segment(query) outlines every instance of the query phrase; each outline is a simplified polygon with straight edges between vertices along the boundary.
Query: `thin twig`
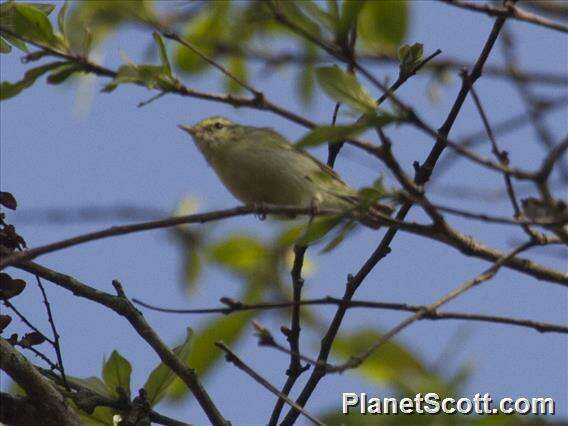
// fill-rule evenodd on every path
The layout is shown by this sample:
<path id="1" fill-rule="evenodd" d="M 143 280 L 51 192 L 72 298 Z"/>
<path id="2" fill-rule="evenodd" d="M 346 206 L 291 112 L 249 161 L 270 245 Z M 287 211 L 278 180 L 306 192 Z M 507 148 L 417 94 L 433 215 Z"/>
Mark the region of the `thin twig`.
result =
<path id="1" fill-rule="evenodd" d="M 492 147 L 492 152 L 496 158 L 502 165 L 507 166 L 509 163 L 509 157 L 507 152 L 499 149 L 498 145 L 480 100 L 475 89 L 472 86 L 471 90 L 471 94 L 486 131 Z M 520 220 L 522 217 L 522 212 L 519 206 L 516 196 L 511 177 L 508 173 L 503 173 L 503 176 L 507 193 L 513 208 L 514 217 Z M 530 238 L 535 239 L 540 235 L 527 224 L 521 224 L 521 226 L 524 231 Z"/>
<path id="2" fill-rule="evenodd" d="M 70 390 L 65 373 L 64 365 L 63 363 L 60 344 L 60 336 L 55 325 L 52 313 L 51 307 L 48 301 L 46 292 L 42 284 L 39 276 L 35 275 L 38 285 L 42 294 L 43 299 L 48 317 L 48 321 L 51 327 L 53 335 L 53 341 L 51 342 L 56 354 L 63 384 L 67 390 Z"/>
<path id="3" fill-rule="evenodd" d="M 290 329 L 281 329 L 285 332 L 290 348 L 290 362 L 286 373 L 288 377 L 282 389 L 281 394 L 287 396 L 302 373 L 308 368 L 302 365 L 299 356 L 300 350 L 299 341 L 301 329 L 300 322 L 301 293 L 304 282 L 301 274 L 304 261 L 304 256 L 307 249 L 307 246 L 294 245 L 294 261 L 291 273 L 293 288 L 293 301 L 296 302 L 292 305 L 292 310 L 291 325 Z M 277 425 L 285 400 L 279 397 L 273 410 L 269 421 L 269 425 Z"/>
<path id="4" fill-rule="evenodd" d="M 243 371 L 260 384 L 272 393 L 282 399 L 288 404 L 296 409 L 315 424 L 321 426 L 325 426 L 324 423 L 312 415 L 285 395 L 278 391 L 278 389 L 251 368 L 243 361 L 229 348 L 222 342 L 215 342 L 215 345 L 225 352 L 227 361 L 234 364 L 235 366 Z"/>
<path id="5" fill-rule="evenodd" d="M 12 266 L 19 262 L 33 259 L 44 254 L 60 250 L 87 242 L 110 237 L 144 231 L 163 228 L 170 227 L 182 224 L 195 223 L 204 223 L 223 219 L 236 216 L 265 214 L 302 215 L 313 215 L 313 208 L 309 208 L 289 206 L 241 206 L 231 209 L 214 211 L 209 213 L 197 214 L 175 217 L 129 225 L 115 226 L 98 231 L 85 234 L 42 246 L 12 254 L 0 260 L 0 271 L 8 266 Z M 340 213 L 336 210 L 321 209 L 319 214 L 323 215 Z"/>
<path id="6" fill-rule="evenodd" d="M 270 302 L 248 304 L 230 299 L 222 299 L 228 306 L 213 308 L 189 309 L 176 309 L 160 307 L 135 299 L 132 301 L 146 308 L 159 312 L 181 314 L 221 314 L 228 315 L 234 313 L 246 311 L 282 309 L 297 306 L 346 305 L 347 309 L 358 308 L 365 308 L 412 312 L 417 312 L 426 308 L 426 305 L 414 305 L 403 303 L 394 303 L 359 300 L 352 300 L 346 301 L 340 298 L 328 296 L 323 298 L 311 299 L 304 299 L 300 302 L 292 301 Z M 547 323 L 531 320 L 519 319 L 489 315 L 458 312 L 436 312 L 422 319 L 434 320 L 443 319 L 468 320 L 500 323 L 533 328 L 540 332 L 549 332 L 568 333 L 568 326 Z"/>
<path id="7" fill-rule="evenodd" d="M 527 11 L 518 7 L 513 4 L 506 5 L 505 7 L 495 7 L 490 5 L 477 2 L 461 0 L 438 0 L 445 3 L 472 11 L 479 12 L 492 16 L 503 17 L 526 22 L 557 31 L 565 33 L 568 33 L 568 26 L 559 22 L 554 21 L 539 15 Z"/>
<path id="8" fill-rule="evenodd" d="M 235 76 L 224 67 L 212 59 L 202 52 L 191 43 L 180 36 L 176 32 L 169 30 L 162 30 L 161 32 L 164 37 L 175 41 L 192 51 L 195 54 L 210 65 L 222 72 L 226 76 L 234 81 L 239 85 L 247 90 L 256 98 L 261 99 L 263 98 L 263 94 L 259 91 L 245 83 Z"/>
<path id="9" fill-rule="evenodd" d="M 497 18 L 480 54 L 472 70 L 470 78 L 466 81 L 462 82 L 462 86 L 445 121 L 436 133 L 436 142 L 424 163 L 416 166 L 415 183 L 422 186 L 428 181 L 439 158 L 447 145 L 447 137 L 454 123 L 469 92 L 469 89 L 481 75 L 485 63 L 505 22 L 505 17 Z M 398 231 L 390 227 L 375 250 L 356 275 L 348 280 L 343 298 L 345 300 L 351 300 L 356 292 L 359 286 L 376 265 L 380 261 L 390 252 L 390 244 Z M 329 356 L 333 342 L 338 332 L 347 309 L 340 305 L 321 343 L 318 361 L 325 364 Z M 301 406 L 305 406 L 321 379 L 326 375 L 326 369 L 320 366 L 316 366 L 296 402 Z M 405 202 L 396 215 L 396 220 L 403 220 L 413 205 L 409 202 Z M 298 412 L 292 408 L 283 420 L 283 425 L 292 425 L 298 417 Z M 415 125 L 417 118 L 416 114 L 413 114 Z"/>
<path id="10" fill-rule="evenodd" d="M 162 362 L 170 368 L 187 386 L 192 393 L 212 424 L 217 425 L 227 425 L 228 423 L 223 417 L 201 383 L 196 372 L 181 361 L 170 348 L 166 346 L 158 335 L 150 326 L 142 315 L 125 296 L 122 287 L 118 281 L 113 282 L 117 295 L 112 295 L 89 286 L 72 277 L 28 261 L 19 264 L 18 268 L 39 276 L 69 291 L 75 295 L 106 306 L 118 314 L 126 318 L 139 335 L 148 343 L 160 358 Z"/>
<path id="11" fill-rule="evenodd" d="M 6 299 L 3 301 L 5 306 L 12 310 L 20 319 L 23 322 L 32 330 L 40 335 L 46 341 L 53 345 L 54 341 L 48 337 L 42 332 L 33 325 L 9 300 Z"/>
<path id="12" fill-rule="evenodd" d="M 549 151 L 554 148 L 554 139 L 543 118 L 540 110 L 538 97 L 533 92 L 530 86 L 518 76 L 518 60 L 515 53 L 513 37 L 510 31 L 504 30 L 502 40 L 503 52 L 507 69 L 509 70 L 518 92 L 526 107 L 526 111 L 530 122 L 538 137 L 538 141 Z M 559 171 L 563 181 L 568 183 L 568 162 L 564 158 L 560 163 Z"/>
<path id="13" fill-rule="evenodd" d="M 527 250 L 537 244 L 531 240 L 514 249 L 501 258 L 490 267 L 474 278 L 469 280 L 431 304 L 400 323 L 389 331 L 384 334 L 370 347 L 360 355 L 351 357 L 348 361 L 332 368 L 327 372 L 342 372 L 348 369 L 355 368 L 360 365 L 385 343 L 410 325 L 424 317 L 431 315 L 435 315 L 438 308 L 478 285 L 493 278 L 506 261 L 514 257 L 521 252 Z"/>

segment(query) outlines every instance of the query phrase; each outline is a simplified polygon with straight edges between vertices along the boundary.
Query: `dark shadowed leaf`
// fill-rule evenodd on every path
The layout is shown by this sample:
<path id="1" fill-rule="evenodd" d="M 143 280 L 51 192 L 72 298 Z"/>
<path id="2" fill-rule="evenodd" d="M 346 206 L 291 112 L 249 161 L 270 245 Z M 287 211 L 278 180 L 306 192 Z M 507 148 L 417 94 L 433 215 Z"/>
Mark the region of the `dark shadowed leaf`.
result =
<path id="1" fill-rule="evenodd" d="M 17 202 L 14 196 L 9 192 L 4 191 L 0 191 L 0 204 L 5 207 L 12 210 L 16 210 L 17 208 Z"/>
<path id="2" fill-rule="evenodd" d="M 359 83 L 354 75 L 343 71 L 336 65 L 332 66 L 320 67 L 316 69 L 316 76 L 319 84 L 329 97 L 338 102 L 344 103 L 350 106 L 354 109 L 362 113 L 371 113 L 375 111 L 376 107 L 376 102 Z"/>
<path id="3" fill-rule="evenodd" d="M 14 279 L 6 273 L 0 273 L 0 299 L 9 299 L 18 295 L 24 290 L 26 286 L 26 282 L 21 279 Z"/>
<path id="4" fill-rule="evenodd" d="M 130 386 L 130 380 L 132 369 L 130 362 L 122 356 L 114 349 L 109 359 L 103 362 L 102 376 L 106 385 L 111 392 L 117 396 L 120 394 L 116 390 L 118 386 L 125 390 L 129 397 L 131 393 Z"/>
<path id="5" fill-rule="evenodd" d="M 163 398 L 176 377 L 175 373 L 170 368 L 161 362 L 150 374 L 144 388 L 147 394 L 147 400 L 151 406 L 156 405 Z M 183 363 L 188 357 L 191 349 L 193 332 L 190 328 L 187 328 L 185 340 L 182 344 L 174 348 L 173 351 Z"/>
<path id="6" fill-rule="evenodd" d="M 47 83 L 55 85 L 60 84 L 67 80 L 72 75 L 83 70 L 83 66 L 76 64 L 68 64 L 59 68 L 55 71 L 50 74 L 47 78 Z"/>
<path id="7" fill-rule="evenodd" d="M 20 341 L 19 344 L 23 347 L 29 348 L 30 347 L 42 344 L 46 341 L 46 339 L 41 333 L 34 331 L 33 331 L 24 335 Z"/>
<path id="8" fill-rule="evenodd" d="M 15 83 L 5 82 L 0 83 L 0 100 L 6 100 L 19 94 L 24 89 L 29 87 L 42 75 L 65 64 L 65 62 L 58 61 L 30 69 L 26 72 L 23 79 Z"/>
<path id="9" fill-rule="evenodd" d="M 8 315 L 1 315 L 0 313 L 0 333 L 9 325 L 12 320 L 12 318 Z"/>

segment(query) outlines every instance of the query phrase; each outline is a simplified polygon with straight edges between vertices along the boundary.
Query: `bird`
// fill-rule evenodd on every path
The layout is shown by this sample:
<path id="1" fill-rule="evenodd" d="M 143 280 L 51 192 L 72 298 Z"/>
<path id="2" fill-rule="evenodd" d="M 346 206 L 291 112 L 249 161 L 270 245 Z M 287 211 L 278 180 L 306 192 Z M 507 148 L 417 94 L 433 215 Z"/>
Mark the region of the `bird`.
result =
<path id="1" fill-rule="evenodd" d="M 248 205 L 264 205 L 289 206 L 313 208 L 316 213 L 319 209 L 340 210 L 350 214 L 361 223 L 375 229 L 380 228 L 380 215 L 390 215 L 394 210 L 392 206 L 374 201 L 371 206 L 363 207 L 364 201 L 359 192 L 343 181 L 335 171 L 308 153 L 296 147 L 285 138 L 271 128 L 247 126 L 235 123 L 221 116 L 215 116 L 204 119 L 192 126 L 182 125 L 177 126 L 190 135 L 207 162 L 215 172 L 223 184 L 235 198 Z"/>

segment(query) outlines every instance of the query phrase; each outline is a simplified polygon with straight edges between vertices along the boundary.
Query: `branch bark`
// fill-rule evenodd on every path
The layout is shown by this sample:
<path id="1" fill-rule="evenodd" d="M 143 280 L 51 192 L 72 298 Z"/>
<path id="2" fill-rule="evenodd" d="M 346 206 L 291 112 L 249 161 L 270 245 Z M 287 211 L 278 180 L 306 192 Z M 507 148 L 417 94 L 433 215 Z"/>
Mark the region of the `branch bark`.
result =
<path id="1" fill-rule="evenodd" d="M 4 371 L 21 387 L 25 390 L 28 396 L 28 401 L 35 409 L 37 415 L 36 420 L 41 417 L 43 425 L 50 426 L 80 426 L 82 423 L 77 414 L 68 404 L 65 399 L 48 380 L 41 375 L 28 360 L 3 338 L 0 337 L 0 368 Z M 17 400 L 12 407 L 22 407 L 21 400 Z"/>

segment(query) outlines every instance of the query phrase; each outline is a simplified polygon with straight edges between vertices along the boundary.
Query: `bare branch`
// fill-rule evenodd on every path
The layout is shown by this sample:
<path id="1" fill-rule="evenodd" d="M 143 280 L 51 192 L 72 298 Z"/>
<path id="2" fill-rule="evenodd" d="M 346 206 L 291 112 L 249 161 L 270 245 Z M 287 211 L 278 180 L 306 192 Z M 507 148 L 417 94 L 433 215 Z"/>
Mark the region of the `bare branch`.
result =
<path id="1" fill-rule="evenodd" d="M 333 372 L 342 372 L 348 369 L 355 368 L 360 365 L 385 343 L 410 325 L 424 317 L 431 315 L 435 315 L 438 308 L 459 296 L 474 287 L 493 278 L 506 261 L 514 257 L 521 252 L 526 250 L 536 245 L 532 240 L 518 247 L 502 257 L 489 268 L 477 276 L 473 279 L 466 282 L 427 307 L 417 312 L 412 316 L 403 321 L 386 333 L 368 349 L 360 355 L 352 357 L 345 363 L 327 370 Z"/>
<path id="2" fill-rule="evenodd" d="M 25 390 L 29 398 L 29 402 L 33 405 L 37 414 L 41 416 L 42 424 L 49 426 L 67 425 L 70 426 L 78 426 L 83 424 L 77 415 L 67 403 L 64 398 L 53 386 L 50 382 L 46 379 L 17 351 L 3 338 L 0 337 L 0 368 L 4 371 L 20 386 Z"/>
<path id="3" fill-rule="evenodd" d="M 230 314 L 244 311 L 261 310 L 284 309 L 295 306 L 346 305 L 347 309 L 358 308 L 365 308 L 412 312 L 418 312 L 427 308 L 427 305 L 414 305 L 403 303 L 394 303 L 359 300 L 346 300 L 328 296 L 323 298 L 313 299 L 305 299 L 299 302 L 293 301 L 269 302 L 249 304 L 229 299 L 223 298 L 224 303 L 230 300 L 229 306 L 213 308 L 189 309 L 177 309 L 158 307 L 133 298 L 135 303 L 152 310 L 165 313 L 186 314 Z M 568 333 L 568 326 L 547 323 L 531 320 L 480 314 L 459 312 L 433 312 L 421 319 L 426 320 L 438 320 L 445 319 L 466 320 L 506 324 L 532 328 L 540 332 L 547 332 Z"/>
<path id="4" fill-rule="evenodd" d="M 71 292 L 75 295 L 95 302 L 105 306 L 127 319 L 136 331 L 152 348 L 158 355 L 163 363 L 169 367 L 187 386 L 194 396 L 211 422 L 216 425 L 228 425 L 227 421 L 223 418 L 201 383 L 196 372 L 183 364 L 170 348 L 165 345 L 157 334 L 146 321 L 143 316 L 124 295 L 121 285 L 117 280 L 113 284 L 117 292 L 117 297 L 95 289 L 68 275 L 63 274 L 32 262 L 23 262 L 17 266 L 26 271 L 39 276 Z"/>
<path id="5" fill-rule="evenodd" d="M 257 382 L 291 406 L 298 410 L 302 414 L 310 420 L 316 425 L 325 426 L 324 423 L 319 420 L 289 398 L 280 392 L 264 378 L 247 365 L 233 352 L 222 342 L 216 342 L 215 345 L 225 352 L 227 361 L 234 364 L 238 368 L 242 370 Z"/>
<path id="6" fill-rule="evenodd" d="M 485 63 L 505 22 L 506 18 L 498 17 L 495 22 L 482 51 L 478 58 L 468 79 L 464 79 L 462 86 L 446 119 L 438 132 L 434 132 L 437 136 L 435 144 L 424 163 L 416 167 L 415 183 L 422 186 L 428 181 L 439 158 L 447 145 L 447 137 L 461 108 L 470 88 L 481 75 Z M 351 300 L 359 286 L 379 261 L 383 259 L 390 251 L 390 244 L 398 231 L 390 227 L 375 250 L 356 275 L 348 279 L 343 299 Z M 337 311 L 322 341 L 317 361 L 326 364 L 334 340 L 339 330 L 346 311 L 346 307 L 340 306 Z M 298 405 L 304 406 L 312 394 L 320 380 L 326 375 L 325 367 L 316 366 L 297 400 Z M 413 205 L 407 201 L 399 210 L 396 216 L 396 220 L 403 220 Z M 283 421 L 283 425 L 292 425 L 298 417 L 298 412 L 292 409 L 287 414 Z M 414 119 L 414 123 L 422 123 L 412 110 L 408 111 Z"/>
<path id="7" fill-rule="evenodd" d="M 481 3 L 462 0 L 438 0 L 448 4 L 472 11 L 484 13 L 490 16 L 504 17 L 526 22 L 568 34 L 568 26 L 524 10 L 512 4 L 507 5 L 504 7 L 495 7 L 488 4 L 479 4 Z"/>
<path id="8" fill-rule="evenodd" d="M 301 328 L 300 323 L 301 292 L 304 282 L 301 274 L 304 261 L 304 257 L 307 247 L 297 245 L 293 248 L 295 256 L 291 274 L 293 286 L 293 298 L 291 328 L 282 328 L 283 333 L 286 335 L 290 348 L 290 363 L 286 373 L 288 377 L 282 389 L 281 394 L 287 396 L 301 374 L 306 371 L 307 367 L 302 366 L 299 355 L 300 351 L 299 344 L 299 340 Z M 274 408 L 269 421 L 269 425 L 277 425 L 285 400 L 281 398 L 279 398 Z"/>

